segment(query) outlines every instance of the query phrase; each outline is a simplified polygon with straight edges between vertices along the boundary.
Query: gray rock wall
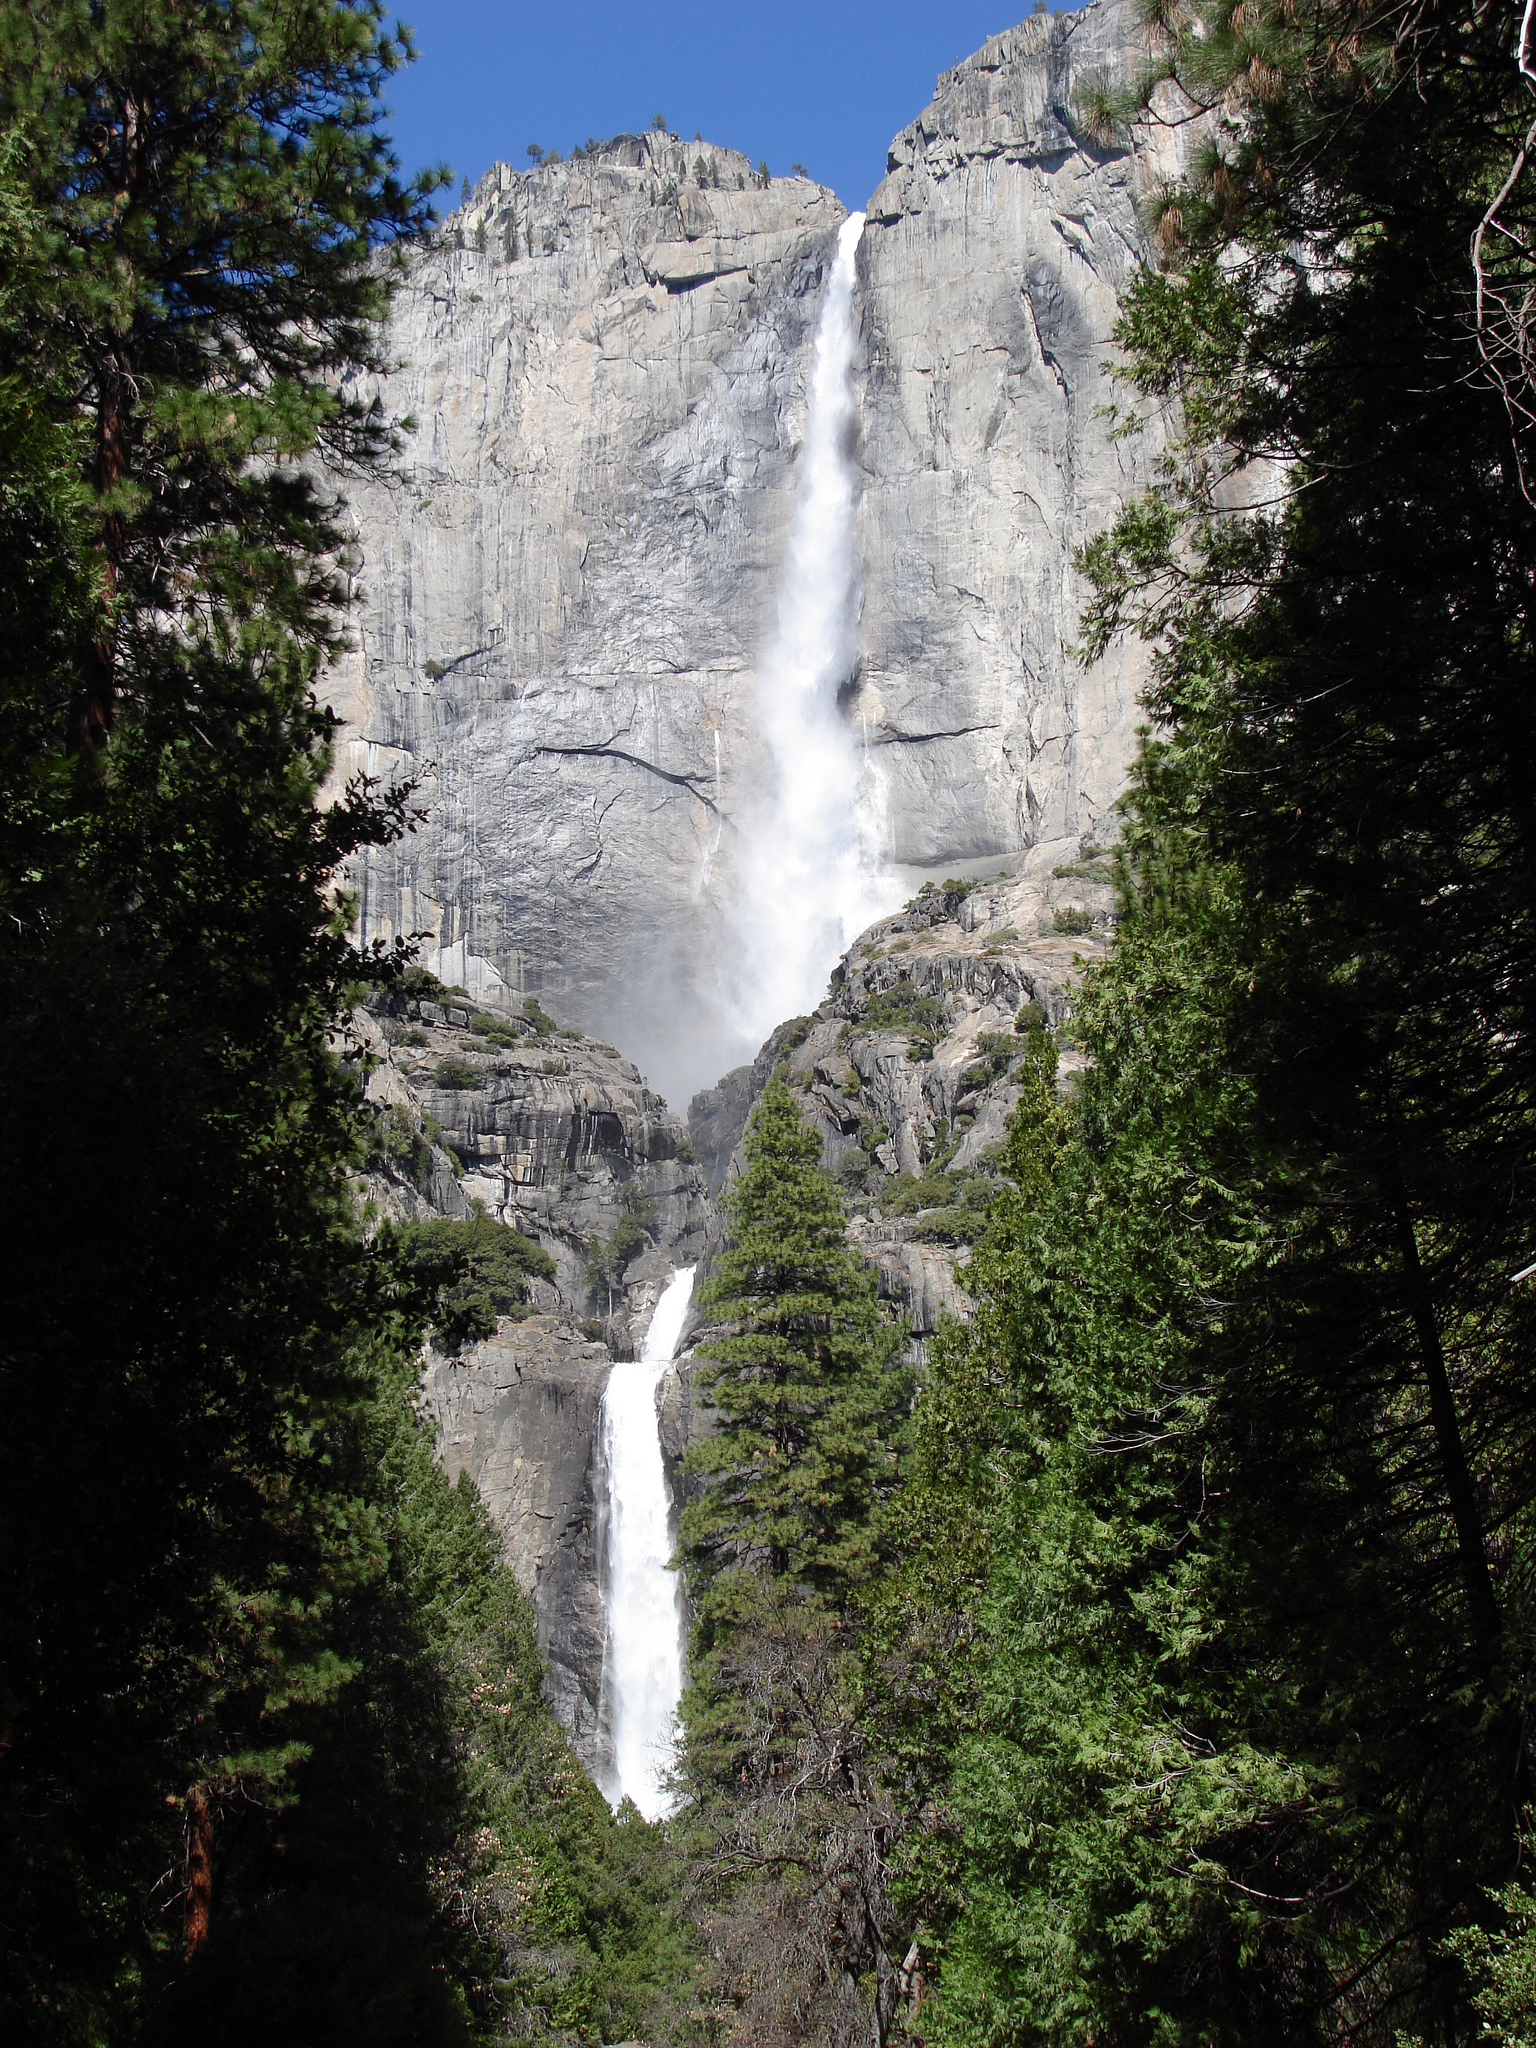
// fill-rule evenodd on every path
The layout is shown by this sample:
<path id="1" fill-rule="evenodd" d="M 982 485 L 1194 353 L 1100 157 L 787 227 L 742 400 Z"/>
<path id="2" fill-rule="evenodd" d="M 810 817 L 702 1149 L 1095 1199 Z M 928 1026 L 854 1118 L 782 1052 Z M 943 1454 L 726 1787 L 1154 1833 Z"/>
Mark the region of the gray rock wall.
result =
<path id="1" fill-rule="evenodd" d="M 399 368 L 375 395 L 388 414 L 413 418 L 395 482 L 350 487 L 361 594 L 356 646 L 330 680 L 346 729 L 336 771 L 416 775 L 430 818 L 402 847 L 372 851 L 357 876 L 367 934 L 428 933 L 428 963 L 449 982 L 536 992 L 634 1056 L 674 1103 L 756 1049 L 733 1039 L 716 982 L 730 899 L 733 808 L 758 771 L 751 675 L 772 623 L 777 564 L 792 508 L 818 302 L 842 206 L 804 178 L 757 187 L 743 156 L 654 135 L 619 138 L 588 159 L 522 173 L 498 165 L 409 270 L 389 337 Z M 859 263 L 864 658 L 849 709 L 887 769 L 895 858 L 924 865 L 1065 842 L 1095 826 L 1122 781 L 1134 725 L 1137 673 L 1118 659 L 1083 676 L 1068 659 L 1080 598 L 1070 554 L 1138 480 L 1148 450 L 1112 440 L 1095 410 L 1111 394 L 1103 365 L 1117 294 L 1141 257 L 1136 159 L 1084 143 L 1070 105 L 1078 83 L 1134 61 L 1129 0 L 1097 0 L 1079 14 L 1039 18 L 1001 36 L 941 80 L 935 100 L 893 143 L 890 172 L 871 201 Z"/>
<path id="2" fill-rule="evenodd" d="M 608 1761 L 600 1698 L 606 1628 L 600 1580 L 605 1496 L 598 1425 L 611 1359 L 604 1345 L 586 1340 L 566 1319 L 537 1315 L 450 1359 L 428 1352 L 421 1397 L 450 1480 L 466 1472 L 483 1497 L 502 1538 L 504 1557 L 533 1605 L 539 1646 L 546 1664 L 545 1692 L 588 1770 L 600 1779 Z"/>
<path id="3" fill-rule="evenodd" d="M 542 994 L 577 1022 L 618 1040 L 671 1092 L 691 1057 L 701 1080 L 726 1062 L 686 1046 L 690 1014 L 707 1039 L 719 911 L 718 880 L 735 779 L 750 768 L 749 668 L 769 611 L 804 410 L 805 359 L 823 271 L 844 211 L 832 194 L 802 178 L 753 184 L 745 157 L 650 136 L 608 144 L 598 157 L 519 174 L 498 165 L 412 268 L 396 302 L 389 343 L 401 366 L 377 395 L 390 415 L 414 417 L 395 482 L 348 489 L 360 560 L 356 647 L 330 682 L 347 727 L 336 772 L 416 775 L 431 816 L 403 846 L 372 853 L 357 875 L 367 934 L 428 933 L 428 965 L 478 995 L 498 982 Z M 716 183 L 700 186 L 691 167 L 702 154 Z"/>
<path id="4" fill-rule="evenodd" d="M 888 773 L 895 859 L 918 866 L 1069 841 L 1096 829 L 1123 785 L 1134 735 L 1140 652 L 1117 653 L 1085 673 L 1070 657 L 1084 591 L 1071 556 L 1144 480 L 1151 450 L 1143 440 L 1115 441 L 1099 411 L 1117 396 L 1107 369 L 1118 298 L 1146 254 L 1135 203 L 1144 175 L 1132 154 L 1096 149 L 1083 138 L 1073 99 L 1082 85 L 1124 78 L 1139 54 L 1128 7 L 1100 0 L 1075 14 L 1036 17 L 990 41 L 940 81 L 934 101 L 891 144 L 888 175 L 871 198 L 859 255 L 866 375 L 863 415 L 864 680 L 856 708 Z"/>
<path id="5" fill-rule="evenodd" d="M 630 1349 L 629 1313 L 654 1306 L 655 1284 L 700 1255 L 715 1225 L 703 1167 L 695 1161 L 685 1127 L 617 1049 L 500 1006 L 479 1014 L 474 1003 L 395 996 L 378 1012 L 354 1011 L 347 1033 L 361 1062 L 364 1097 L 379 1110 L 404 1109 L 417 1133 L 431 1135 L 430 1156 L 393 1162 L 376 1154 L 367 1192 L 379 1210 L 407 1221 L 433 1214 L 468 1218 L 477 1206 L 538 1242 L 553 1260 L 557 1271 L 548 1306 L 610 1317 L 610 1337 L 621 1352 Z M 594 1289 L 588 1277 L 588 1255 L 628 1214 L 643 1217 L 643 1241 L 614 1300 Z"/>

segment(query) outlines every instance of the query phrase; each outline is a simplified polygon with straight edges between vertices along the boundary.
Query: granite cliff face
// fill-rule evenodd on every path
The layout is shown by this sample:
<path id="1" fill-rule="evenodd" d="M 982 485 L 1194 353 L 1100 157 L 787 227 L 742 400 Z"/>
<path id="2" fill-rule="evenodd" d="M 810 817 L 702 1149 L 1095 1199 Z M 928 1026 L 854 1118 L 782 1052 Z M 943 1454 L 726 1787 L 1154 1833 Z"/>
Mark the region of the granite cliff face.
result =
<path id="1" fill-rule="evenodd" d="M 348 727 L 338 769 L 418 775 L 430 823 L 402 846 L 375 854 L 358 878 L 367 933 L 428 932 L 428 965 L 478 995 L 502 985 L 537 992 L 588 1028 L 620 1036 L 651 1067 L 676 1037 L 679 1000 L 707 995 L 704 967 L 720 937 L 715 876 L 750 714 L 744 699 L 791 501 L 794 446 L 804 418 L 804 360 L 831 241 L 845 212 L 830 193 L 800 178 L 756 185 L 744 157 L 652 135 L 620 138 L 589 158 L 519 174 L 498 165 L 413 266 L 397 300 L 390 340 L 401 367 L 378 397 L 388 412 L 416 418 L 395 482 L 350 491 L 362 568 L 358 646 L 331 682 Z"/>
<path id="2" fill-rule="evenodd" d="M 713 1206 L 682 1124 L 616 1050 L 555 1023 L 537 1004 L 483 1006 L 450 988 L 386 992 L 352 1014 L 340 1045 L 376 1118 L 376 1138 L 359 1195 L 374 1221 L 491 1215 L 539 1243 L 554 1261 L 556 1278 L 527 1280 L 528 1304 L 500 1320 L 494 1335 L 449 1354 L 429 1343 L 423 1359 L 422 1402 L 450 1478 L 469 1473 L 502 1536 L 505 1558 L 532 1602 L 549 1699 L 590 1772 L 605 1783 L 609 1744 L 603 1689 L 606 1630 L 603 1589 L 607 1494 L 600 1423 L 604 1390 L 615 1358 L 636 1355 L 663 1287 L 676 1267 L 705 1259 L 717 1237 Z M 666 1385 L 666 1455 L 675 1470 L 694 1422 L 691 1394 L 674 1373 Z M 628 1218 L 637 1242 L 610 1287 L 593 1284 L 588 1258 Z"/>
<path id="3" fill-rule="evenodd" d="M 347 728 L 337 771 L 417 775 L 429 823 L 402 846 L 373 852 L 358 876 L 365 933 L 427 932 L 429 965 L 472 991 L 535 991 L 583 1026 L 622 1043 L 675 1102 L 746 1053 L 721 1009 L 717 968 L 730 911 L 734 811 L 760 771 L 752 673 L 773 621 L 775 577 L 793 505 L 814 325 L 842 206 L 808 179 L 756 183 L 745 157 L 656 134 L 618 138 L 578 161 L 519 173 L 498 165 L 412 266 L 395 311 L 390 345 L 401 366 L 376 395 L 385 411 L 414 418 L 395 482 L 351 489 L 362 598 L 357 646 L 331 680 Z M 1097 0 L 1077 15 L 1034 18 L 943 77 L 935 101 L 896 140 L 858 252 L 863 657 L 844 698 L 887 776 L 893 857 L 920 867 L 1070 845 L 1099 820 L 1121 783 L 1135 719 L 1135 672 L 1117 659 L 1084 676 L 1067 659 L 1080 601 L 1069 556 L 1133 485 L 1150 451 L 1111 438 L 1095 409 L 1111 395 L 1103 365 L 1117 294 L 1141 258 L 1136 156 L 1091 148 L 1074 126 L 1073 91 L 1135 57 L 1127 0 Z"/>
<path id="4" fill-rule="evenodd" d="M 1120 294 L 1146 256 L 1136 208 L 1148 154 L 1098 150 L 1083 137 L 1074 103 L 1081 87 L 1123 79 L 1141 52 L 1128 7 L 1099 0 L 1075 14 L 1038 16 L 990 41 L 940 81 L 934 100 L 891 144 L 888 174 L 871 198 L 859 256 L 866 364 L 863 416 L 864 673 L 856 706 L 887 769 L 895 860 L 922 866 L 1040 846 L 1056 849 L 1098 826 L 1124 782 L 1136 721 L 1140 661 L 1120 651 L 1086 673 L 1069 657 L 1084 593 L 1070 558 L 1142 481 L 1151 451 L 1143 440 L 1115 442 L 1099 411 L 1116 395 L 1105 365 Z"/>
<path id="5" fill-rule="evenodd" d="M 379 1211 L 407 1220 L 433 1214 L 462 1218 L 482 1209 L 539 1243 L 555 1262 L 556 1279 L 539 1305 L 579 1315 L 607 1316 L 609 1341 L 627 1356 L 633 1315 L 641 1336 L 657 1287 L 675 1267 L 698 1259 L 714 1225 L 705 1179 L 682 1123 L 617 1050 L 555 1023 L 529 998 L 526 1009 L 490 1007 L 441 991 L 438 998 L 404 994 L 387 998 L 378 1011 L 355 1011 L 350 1029 L 362 1061 L 364 1097 L 380 1111 L 402 1113 L 416 1142 L 407 1144 L 399 1118 L 382 1128 L 401 1134 L 394 1154 L 383 1143 L 375 1155 L 366 1193 Z M 624 1218 L 640 1219 L 640 1246 L 613 1296 L 589 1278 L 588 1253 L 614 1234 Z"/>
<path id="6" fill-rule="evenodd" d="M 520 1323 L 504 1323 L 495 1336 L 453 1357 L 427 1352 L 421 1408 L 436 1429 L 440 1455 L 451 1481 L 466 1472 L 483 1497 L 501 1535 L 505 1559 L 533 1606 L 538 1641 L 545 1665 L 545 1692 L 590 1773 L 600 1778 L 607 1760 L 601 1689 L 606 1630 L 601 1571 L 605 1505 L 598 1424 L 612 1358 L 608 1350 L 558 1315 L 539 1315 Z"/>

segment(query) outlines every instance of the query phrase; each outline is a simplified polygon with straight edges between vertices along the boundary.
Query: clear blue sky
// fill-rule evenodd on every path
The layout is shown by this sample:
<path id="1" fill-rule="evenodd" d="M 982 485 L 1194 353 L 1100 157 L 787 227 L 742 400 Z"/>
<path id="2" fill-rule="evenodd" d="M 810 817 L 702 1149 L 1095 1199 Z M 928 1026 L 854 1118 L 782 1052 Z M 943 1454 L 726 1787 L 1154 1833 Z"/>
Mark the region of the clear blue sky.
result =
<path id="1" fill-rule="evenodd" d="M 573 144 L 645 127 L 662 112 L 675 132 L 741 150 L 782 175 L 798 160 L 851 208 L 861 207 L 883 174 L 888 141 L 930 100 L 937 74 L 1031 11 L 1031 0 L 686 0 L 405 0 L 398 11 L 415 31 L 420 61 L 395 77 L 388 96 L 396 147 L 407 172 L 443 160 L 473 182 L 498 158 L 525 169 L 529 142 L 569 154 Z"/>

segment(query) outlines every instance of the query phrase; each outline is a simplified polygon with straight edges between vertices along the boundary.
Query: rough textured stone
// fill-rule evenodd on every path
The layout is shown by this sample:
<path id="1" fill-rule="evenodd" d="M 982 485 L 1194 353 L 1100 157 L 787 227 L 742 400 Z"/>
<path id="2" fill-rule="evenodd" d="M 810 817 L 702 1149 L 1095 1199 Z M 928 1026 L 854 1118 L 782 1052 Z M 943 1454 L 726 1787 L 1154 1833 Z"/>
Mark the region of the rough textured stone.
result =
<path id="1" fill-rule="evenodd" d="M 1020 1094 L 1015 1072 L 1026 1045 L 1016 1026 L 1027 1005 L 1055 1031 L 1068 1019 L 1081 971 L 1105 952 L 1113 901 L 1110 858 L 1090 842 L 1072 859 L 1046 866 L 1037 852 L 980 884 L 928 885 L 903 911 L 871 927 L 846 954 L 833 976 L 833 992 L 814 1016 L 779 1028 L 755 1061 L 694 1098 L 689 1129 L 716 1191 L 733 1175 L 750 1110 L 775 1067 L 782 1064 L 804 1114 L 821 1136 L 823 1165 L 842 1180 L 851 1206 L 849 1239 L 879 1272 L 881 1291 L 907 1318 L 919 1355 L 945 1313 L 964 1319 L 971 1309 L 962 1279 L 966 1248 L 924 1239 L 925 1212 L 907 1216 L 890 1208 L 891 1191 L 940 1167 L 953 1177 L 995 1173 L 994 1152 Z M 871 1001 L 904 985 L 931 1006 L 931 1025 L 925 1034 L 870 1024 Z M 1082 1062 L 1069 1045 L 1059 1053 L 1062 1086 Z M 1088 926 L 1082 932 L 1057 929 L 1064 920 Z"/>
<path id="2" fill-rule="evenodd" d="M 519 173 L 498 165 L 410 269 L 389 337 L 399 368 L 375 395 L 387 413 L 414 417 L 396 482 L 351 487 L 362 597 L 355 647 L 330 682 L 347 727 L 337 771 L 417 775 L 429 823 L 399 847 L 371 851 L 356 877 L 367 934 L 426 933 L 434 970 L 472 989 L 539 990 L 567 1016 L 635 1053 L 674 1102 L 744 1055 L 721 1010 L 718 971 L 730 893 L 734 807 L 760 771 L 751 673 L 772 625 L 776 574 L 796 488 L 812 336 L 841 206 L 805 178 L 754 185 L 745 157 L 656 135 L 618 138 L 587 159 Z M 1130 63 L 1136 45 L 1128 0 L 1095 3 L 1009 31 L 941 80 L 936 99 L 895 142 L 859 251 L 864 656 L 849 706 L 887 772 L 894 857 L 920 865 L 1071 843 L 1099 819 L 1121 784 L 1134 726 L 1137 671 L 1125 656 L 1082 675 L 1069 660 L 1080 595 L 1070 556 L 1139 478 L 1148 452 L 1098 419 L 1115 297 L 1141 257 L 1136 157 L 1084 144 L 1070 102 L 1079 82 Z"/>
<path id="3" fill-rule="evenodd" d="M 368 933 L 426 932 L 433 969 L 479 993 L 495 982 L 540 992 L 579 1022 L 663 1063 L 686 1030 L 686 1002 L 707 1006 L 719 924 L 714 879 L 751 724 L 745 702 L 790 507 L 818 291 L 843 210 L 831 193 L 802 178 L 751 185 L 745 157 L 654 136 L 617 139 L 593 157 L 519 174 L 497 165 L 413 267 L 396 304 L 389 343 L 401 367 L 377 396 L 391 415 L 414 415 L 397 482 L 349 490 L 361 561 L 357 647 L 332 677 L 332 695 L 349 724 L 337 771 L 418 775 L 430 822 L 402 846 L 373 853 L 358 877 Z M 702 156 L 721 182 L 700 188 L 691 166 Z"/>
<path id="4" fill-rule="evenodd" d="M 585 1340 L 566 1317 L 537 1316 L 518 1324 L 503 1324 L 497 1335 L 450 1359 L 429 1351 L 423 1377 L 423 1408 L 437 1432 L 441 1458 L 451 1480 L 466 1471 L 484 1499 L 501 1534 L 506 1560 L 533 1603 L 540 1649 L 546 1662 L 545 1691 L 590 1772 L 600 1775 L 606 1763 L 607 1739 L 601 1716 L 601 1686 L 606 1629 L 600 1583 L 605 1495 L 598 1430 L 602 1397 L 612 1362 L 605 1346 Z"/>
<path id="5" fill-rule="evenodd" d="M 675 1267 L 699 1257 L 714 1226 L 703 1170 L 692 1158 L 686 1128 L 616 1050 L 568 1030 L 547 1031 L 501 1005 L 396 997 L 385 1015 L 354 1012 L 351 1031 L 365 1062 L 364 1095 L 382 1108 L 401 1106 L 435 1138 L 428 1177 L 376 1159 L 367 1192 L 381 1211 L 408 1220 L 427 1213 L 467 1217 L 475 1204 L 539 1242 L 555 1261 L 558 1287 L 550 1303 L 583 1314 L 617 1313 L 609 1331 L 619 1355 L 629 1355 L 629 1315 Z M 617 1301 L 597 1297 L 587 1280 L 587 1252 L 638 1207 L 646 1217 L 647 1242 L 629 1266 Z M 444 1062 L 455 1061 L 473 1076 L 474 1086 L 441 1085 Z M 477 1014 L 489 1018 L 504 1043 L 472 1028 Z"/>
<path id="6" fill-rule="evenodd" d="M 1135 204 L 1142 175 L 1132 154 L 1087 146 L 1072 102 L 1083 84 L 1123 77 L 1139 51 L 1130 8 L 1102 0 L 1073 14 L 1040 15 L 997 37 L 940 80 L 934 101 L 891 144 L 888 175 L 870 200 L 859 262 L 867 377 L 863 411 L 864 676 L 857 707 L 889 778 L 895 859 L 919 865 L 1070 840 L 1094 829 L 1123 785 L 1135 728 L 1140 650 L 1114 654 L 1085 674 L 1070 658 L 1083 592 L 1070 557 L 1142 480 L 1149 451 L 1142 439 L 1115 441 L 1099 411 L 1117 396 L 1106 369 L 1119 294 L 1146 255 Z"/>

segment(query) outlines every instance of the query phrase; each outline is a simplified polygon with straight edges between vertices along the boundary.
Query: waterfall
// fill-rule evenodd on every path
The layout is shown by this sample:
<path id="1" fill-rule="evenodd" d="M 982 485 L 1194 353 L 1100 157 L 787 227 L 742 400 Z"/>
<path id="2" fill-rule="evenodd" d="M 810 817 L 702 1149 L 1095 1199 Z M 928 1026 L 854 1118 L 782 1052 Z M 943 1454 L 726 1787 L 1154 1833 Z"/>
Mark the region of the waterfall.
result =
<path id="1" fill-rule="evenodd" d="M 740 978 L 735 1005 L 742 1034 L 755 1047 L 780 1021 L 816 1006 L 839 954 L 866 925 L 898 906 L 902 891 L 884 867 L 885 792 L 879 770 L 856 746 L 838 699 L 857 669 L 860 582 L 855 533 L 858 489 L 851 448 L 857 406 L 853 381 L 855 256 L 865 216 L 855 213 L 843 224 L 818 326 L 799 494 L 778 595 L 777 628 L 758 671 L 757 714 L 771 769 L 766 799 L 744 817 L 738 879 Z"/>
<path id="2" fill-rule="evenodd" d="M 659 1383 L 676 1350 L 691 1299 L 695 1267 L 676 1270 L 655 1309 L 639 1360 L 614 1364 L 603 1402 L 603 1438 L 609 1491 L 606 1649 L 603 1688 L 609 1706 L 615 1802 L 628 1795 L 649 1821 L 669 1809 L 665 1781 L 673 1757 L 674 1719 L 682 1685 L 682 1612 L 677 1574 L 667 1568 L 671 1552 L 670 1507 L 661 1452 L 657 1398 Z"/>

